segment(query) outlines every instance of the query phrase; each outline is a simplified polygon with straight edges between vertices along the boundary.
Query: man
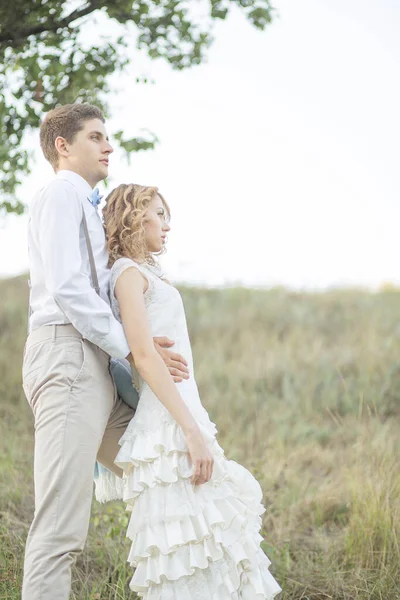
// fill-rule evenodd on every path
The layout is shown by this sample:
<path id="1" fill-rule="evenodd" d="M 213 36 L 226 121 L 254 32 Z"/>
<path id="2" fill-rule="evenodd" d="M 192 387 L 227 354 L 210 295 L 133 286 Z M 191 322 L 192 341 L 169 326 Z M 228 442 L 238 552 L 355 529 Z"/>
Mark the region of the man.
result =
<path id="1" fill-rule="evenodd" d="M 35 418 L 35 455 L 34 459 L 35 513 L 26 544 L 22 600 L 68 600 L 71 586 L 71 567 L 75 556 L 82 551 L 87 537 L 93 488 L 93 474 L 96 460 L 119 476 L 123 473 L 113 462 L 119 448 L 118 443 L 134 412 L 118 398 L 109 368 L 110 355 L 117 358 L 129 357 L 130 353 L 122 326 L 113 316 L 109 304 L 109 273 L 104 231 L 97 209 L 98 192 L 93 190 L 97 183 L 107 177 L 109 158 L 113 150 L 109 142 L 102 113 L 97 107 L 86 104 L 60 106 L 47 115 L 41 127 L 40 138 L 43 153 L 56 172 L 56 177 L 37 194 L 31 205 L 28 238 L 31 283 L 29 336 L 24 350 L 23 371 L 23 387 Z M 189 377 L 184 358 L 166 349 L 174 343 L 164 338 L 154 341 L 176 382 Z M 90 266 L 82 223 L 83 210 L 86 216 L 100 287 L 100 297 L 91 285 Z"/>

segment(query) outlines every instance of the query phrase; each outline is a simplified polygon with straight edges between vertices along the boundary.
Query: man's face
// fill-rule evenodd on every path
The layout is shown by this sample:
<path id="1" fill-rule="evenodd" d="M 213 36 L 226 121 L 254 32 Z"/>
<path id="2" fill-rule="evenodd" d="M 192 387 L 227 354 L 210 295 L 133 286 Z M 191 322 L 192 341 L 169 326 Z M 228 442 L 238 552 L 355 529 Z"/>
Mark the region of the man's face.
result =
<path id="1" fill-rule="evenodd" d="M 113 152 L 113 148 L 109 142 L 107 133 L 104 125 L 100 119 L 92 119 L 84 122 L 83 129 L 76 134 L 72 143 L 65 143 L 67 155 L 60 158 L 59 169 L 67 168 L 76 172 L 84 178 L 93 187 L 100 181 L 104 179 L 108 176 L 108 171 L 109 155 Z"/>

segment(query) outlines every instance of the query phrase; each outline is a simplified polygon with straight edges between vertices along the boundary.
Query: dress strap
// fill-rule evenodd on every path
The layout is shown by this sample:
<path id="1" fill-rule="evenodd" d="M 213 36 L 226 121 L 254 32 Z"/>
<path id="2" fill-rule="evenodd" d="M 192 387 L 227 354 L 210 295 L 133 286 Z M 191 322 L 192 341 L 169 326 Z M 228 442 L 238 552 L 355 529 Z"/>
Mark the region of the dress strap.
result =
<path id="1" fill-rule="evenodd" d="M 147 269 L 145 265 L 138 263 L 127 257 L 122 257 L 116 261 L 112 267 L 111 271 L 110 284 L 110 291 L 111 297 L 114 297 L 114 290 L 118 279 L 122 274 L 126 270 L 133 267 L 137 268 L 146 279 L 148 283 L 148 287 L 145 293 L 145 296 L 148 300 L 154 287 L 154 278 L 156 278 L 156 275 Z"/>

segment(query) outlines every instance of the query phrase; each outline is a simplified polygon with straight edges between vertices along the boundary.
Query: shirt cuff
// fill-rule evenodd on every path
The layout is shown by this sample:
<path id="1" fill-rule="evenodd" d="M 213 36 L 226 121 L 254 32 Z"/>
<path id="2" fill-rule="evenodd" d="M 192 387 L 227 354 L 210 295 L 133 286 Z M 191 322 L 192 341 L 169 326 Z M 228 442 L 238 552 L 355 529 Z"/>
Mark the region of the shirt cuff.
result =
<path id="1" fill-rule="evenodd" d="M 130 354 L 130 350 L 122 325 L 117 321 L 112 318 L 110 325 L 110 330 L 107 336 L 101 339 L 100 343 L 98 343 L 99 347 L 106 352 L 113 358 L 126 358 Z"/>

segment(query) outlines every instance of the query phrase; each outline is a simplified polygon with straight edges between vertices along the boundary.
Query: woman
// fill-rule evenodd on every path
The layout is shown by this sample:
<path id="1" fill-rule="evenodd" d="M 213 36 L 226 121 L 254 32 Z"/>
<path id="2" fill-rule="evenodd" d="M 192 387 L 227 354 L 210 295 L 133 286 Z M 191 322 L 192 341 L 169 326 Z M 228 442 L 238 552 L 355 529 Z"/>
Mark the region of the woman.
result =
<path id="1" fill-rule="evenodd" d="M 268 569 L 270 562 L 260 548 L 261 515 L 264 511 L 260 486 L 251 474 L 239 464 L 227 460 L 216 439 L 217 430 L 201 403 L 194 377 L 192 355 L 183 304 L 179 292 L 162 277 L 154 257 L 164 251 L 169 225 L 170 212 L 167 204 L 156 188 L 136 185 L 120 185 L 109 195 L 103 212 L 111 270 L 111 301 L 114 315 L 122 322 L 133 358 L 134 381 L 140 396 L 137 410 L 120 442 L 121 448 L 114 462 L 124 470 L 122 495 L 132 513 L 127 534 L 133 540 L 128 560 L 136 569 L 130 587 L 146 600 L 268 600 L 279 594 L 280 588 Z M 190 376 L 177 384 L 156 351 L 152 340 L 153 336 L 167 336 L 175 341 L 175 351 L 187 358 Z M 101 500 L 108 499 L 103 489 Z M 109 491 L 109 497 L 115 497 L 115 492 Z"/>

